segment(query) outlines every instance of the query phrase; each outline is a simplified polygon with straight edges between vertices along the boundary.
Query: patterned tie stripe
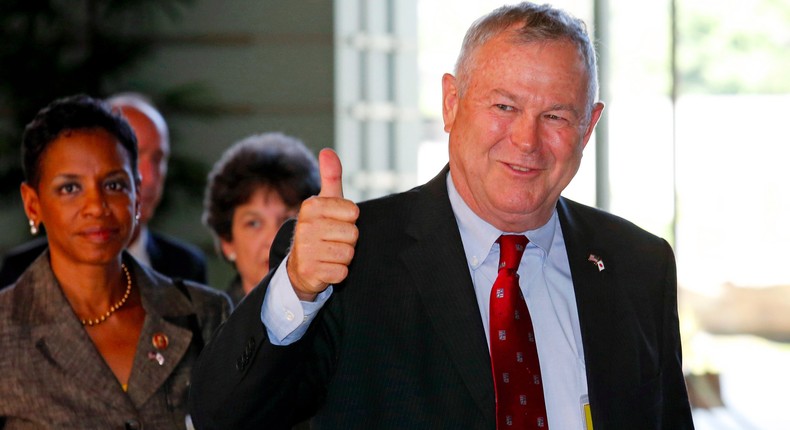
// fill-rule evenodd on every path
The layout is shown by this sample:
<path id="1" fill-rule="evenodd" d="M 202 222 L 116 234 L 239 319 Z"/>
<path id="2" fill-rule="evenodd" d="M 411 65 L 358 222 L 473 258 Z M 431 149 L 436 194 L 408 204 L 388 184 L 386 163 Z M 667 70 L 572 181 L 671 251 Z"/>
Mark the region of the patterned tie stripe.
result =
<path id="1" fill-rule="evenodd" d="M 539 362 L 531 318 L 518 284 L 517 269 L 528 240 L 524 235 L 502 235 L 498 241 L 500 245 L 500 255 L 499 272 L 491 291 L 490 311 L 491 357 L 496 397 L 497 421 L 497 429 L 531 429 L 548 430 L 546 411 Z"/>

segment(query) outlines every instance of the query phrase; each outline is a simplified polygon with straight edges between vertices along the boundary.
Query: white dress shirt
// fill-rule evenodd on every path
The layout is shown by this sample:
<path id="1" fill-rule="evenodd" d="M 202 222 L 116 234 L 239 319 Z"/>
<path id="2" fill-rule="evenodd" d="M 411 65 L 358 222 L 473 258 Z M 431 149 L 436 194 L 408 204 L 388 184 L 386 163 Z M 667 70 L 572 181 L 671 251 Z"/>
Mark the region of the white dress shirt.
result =
<path id="1" fill-rule="evenodd" d="M 503 234 L 524 234 L 529 240 L 518 269 L 520 289 L 527 303 L 534 327 L 543 382 L 549 428 L 558 429 L 585 429 L 582 404 L 587 395 L 587 384 L 582 343 L 577 309 L 565 244 L 556 209 L 548 222 L 537 229 L 524 232 L 503 232 L 482 220 L 468 207 L 458 193 L 448 175 L 447 183 L 450 200 L 459 228 L 468 265 L 473 282 L 482 321 L 490 345 L 489 323 L 489 306 L 491 289 L 497 276 L 499 257 L 499 246 L 495 241 Z"/>

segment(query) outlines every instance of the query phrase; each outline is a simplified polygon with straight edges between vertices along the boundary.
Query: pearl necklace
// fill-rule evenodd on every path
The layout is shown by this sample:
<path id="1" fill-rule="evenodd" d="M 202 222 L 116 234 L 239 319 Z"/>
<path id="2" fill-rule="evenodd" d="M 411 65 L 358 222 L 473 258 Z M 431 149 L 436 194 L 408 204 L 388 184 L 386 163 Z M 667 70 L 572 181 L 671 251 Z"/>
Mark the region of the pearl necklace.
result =
<path id="1" fill-rule="evenodd" d="M 92 326 L 97 325 L 103 322 L 108 318 L 116 311 L 122 307 L 126 302 L 130 294 L 132 286 L 131 276 L 126 266 L 122 262 L 122 269 L 125 274 L 127 282 L 127 287 L 125 292 L 122 298 L 118 302 L 111 306 L 109 310 L 106 313 L 95 319 L 82 319 L 81 321 L 83 326 Z"/>

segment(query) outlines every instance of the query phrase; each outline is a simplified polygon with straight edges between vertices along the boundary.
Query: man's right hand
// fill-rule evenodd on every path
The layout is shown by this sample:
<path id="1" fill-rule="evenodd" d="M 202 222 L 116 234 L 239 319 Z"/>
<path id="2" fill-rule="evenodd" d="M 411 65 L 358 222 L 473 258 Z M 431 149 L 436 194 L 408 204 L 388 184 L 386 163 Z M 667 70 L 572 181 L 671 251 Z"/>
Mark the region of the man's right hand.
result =
<path id="1" fill-rule="evenodd" d="M 323 149 L 319 154 L 319 168 L 321 183 L 321 192 L 303 202 L 298 215 L 291 252 L 287 264 L 287 273 L 296 293 L 300 300 L 311 301 L 330 284 L 336 284 L 345 279 L 348 274 L 348 266 L 353 258 L 358 232 L 355 223 L 359 215 L 359 209 L 355 203 L 343 198 L 342 181 L 342 165 L 336 153 L 330 149 Z"/>

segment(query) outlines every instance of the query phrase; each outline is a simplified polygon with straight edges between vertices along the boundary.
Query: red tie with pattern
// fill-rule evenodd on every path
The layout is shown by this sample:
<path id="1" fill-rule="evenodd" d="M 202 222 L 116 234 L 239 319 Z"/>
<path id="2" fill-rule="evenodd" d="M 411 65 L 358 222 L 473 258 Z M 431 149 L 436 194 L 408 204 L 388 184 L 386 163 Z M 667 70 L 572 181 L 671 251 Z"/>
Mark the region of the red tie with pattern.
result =
<path id="1" fill-rule="evenodd" d="M 500 259 L 498 275 L 491 292 L 490 303 L 490 349 L 496 397 L 497 429 L 533 429 L 548 430 L 546 410 L 539 362 L 531 318 L 519 287 L 517 269 L 528 240 L 524 235 L 503 235 L 499 237 L 500 249 Z"/>

